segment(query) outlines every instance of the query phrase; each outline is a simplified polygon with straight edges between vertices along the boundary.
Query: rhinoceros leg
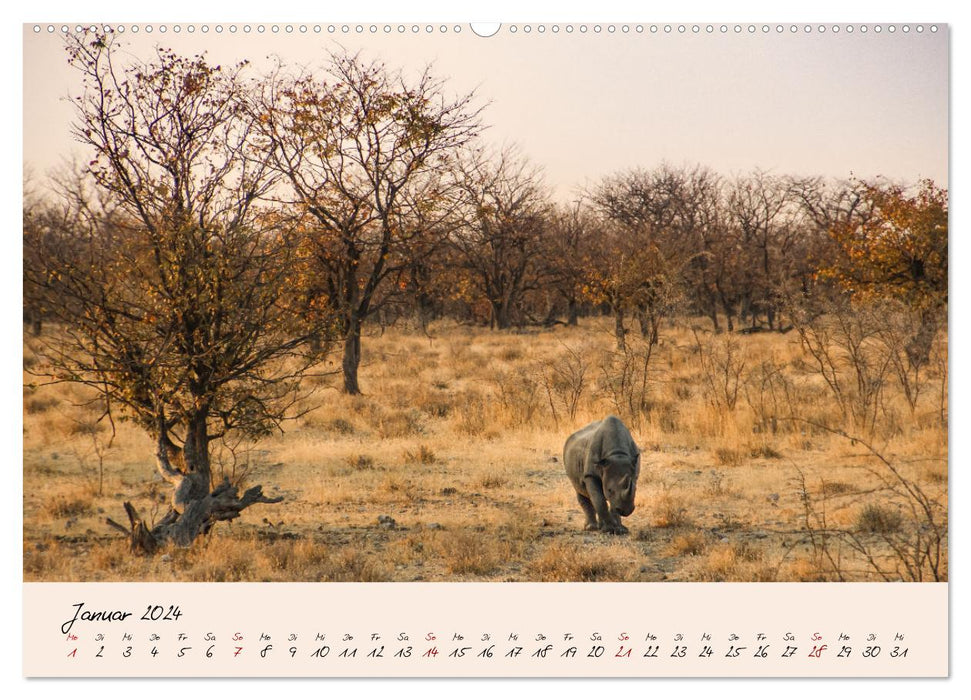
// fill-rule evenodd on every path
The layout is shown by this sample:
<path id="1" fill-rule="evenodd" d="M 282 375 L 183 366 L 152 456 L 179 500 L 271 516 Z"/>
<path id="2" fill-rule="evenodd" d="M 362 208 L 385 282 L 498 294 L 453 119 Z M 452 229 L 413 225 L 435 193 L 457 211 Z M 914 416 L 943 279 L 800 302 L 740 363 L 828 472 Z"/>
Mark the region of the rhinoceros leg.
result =
<path id="1" fill-rule="evenodd" d="M 589 498 L 577 492 L 577 499 L 586 517 L 586 523 L 584 527 L 585 530 L 597 530 L 598 528 L 596 513 L 593 504 Z"/>
<path id="2" fill-rule="evenodd" d="M 616 534 L 620 535 L 629 533 L 629 529 L 621 523 L 620 517 L 612 513 L 610 514 L 613 520 L 613 521 L 609 529 L 604 530 L 612 534 Z"/>
<path id="3" fill-rule="evenodd" d="M 629 530 L 622 525 L 618 516 L 609 510 L 606 498 L 603 493 L 602 482 L 597 478 L 588 476 L 583 480 L 588 492 L 595 512 L 597 517 L 598 526 L 601 531 L 613 534 L 626 534 Z"/>

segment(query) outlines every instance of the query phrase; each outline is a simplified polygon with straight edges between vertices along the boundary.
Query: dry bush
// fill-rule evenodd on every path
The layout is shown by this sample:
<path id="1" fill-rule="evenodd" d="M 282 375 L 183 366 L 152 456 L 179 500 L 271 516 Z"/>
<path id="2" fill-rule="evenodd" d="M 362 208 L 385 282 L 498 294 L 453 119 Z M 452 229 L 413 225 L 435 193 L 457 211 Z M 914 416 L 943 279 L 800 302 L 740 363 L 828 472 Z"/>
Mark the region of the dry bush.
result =
<path id="1" fill-rule="evenodd" d="M 694 522 L 688 511 L 686 499 L 665 489 L 656 493 L 647 507 L 651 520 L 652 526 L 659 528 L 677 528 L 689 526 Z"/>
<path id="2" fill-rule="evenodd" d="M 853 486 L 845 482 L 839 481 L 823 481 L 820 486 L 820 494 L 823 496 L 837 496 L 852 493 L 856 490 Z"/>
<path id="3" fill-rule="evenodd" d="M 775 448 L 765 443 L 759 443 L 759 444 L 752 446 L 749 451 L 750 456 L 754 458 L 775 459 L 780 459 L 783 455 Z"/>
<path id="4" fill-rule="evenodd" d="M 457 418 L 457 426 L 459 431 L 469 436 L 476 437 L 482 435 L 486 428 L 485 402 L 478 393 L 470 392 L 458 403 Z"/>
<path id="5" fill-rule="evenodd" d="M 716 497 L 723 496 L 731 492 L 725 481 L 725 477 L 723 473 L 712 469 L 710 474 L 711 478 L 705 487 L 705 494 L 709 496 Z"/>
<path id="6" fill-rule="evenodd" d="M 716 460 L 719 464 L 727 466 L 739 466 L 743 461 L 742 453 L 737 449 L 726 447 L 718 447 L 714 452 Z"/>
<path id="7" fill-rule="evenodd" d="M 681 429 L 680 411 L 676 403 L 657 399 L 651 402 L 646 414 L 650 423 L 656 426 L 662 433 L 671 434 L 677 434 Z"/>
<path id="8" fill-rule="evenodd" d="M 357 433 L 357 430 L 353 424 L 345 419 L 341 418 L 337 418 L 330 421 L 327 426 L 330 430 L 341 435 L 353 435 Z"/>
<path id="9" fill-rule="evenodd" d="M 266 466 L 265 451 L 256 450 L 253 443 L 240 440 L 233 442 L 229 442 L 224 439 L 213 442 L 211 453 L 212 470 L 214 483 L 221 482 L 224 478 L 229 480 L 232 485 L 239 489 L 244 489 L 250 476 L 256 471 Z"/>
<path id="10" fill-rule="evenodd" d="M 410 464 L 431 465 L 438 461 L 435 452 L 425 444 L 421 444 L 414 450 L 405 450 L 403 456 L 405 463 Z"/>
<path id="11" fill-rule="evenodd" d="M 820 570 L 817 564 L 812 558 L 800 556 L 794 556 L 784 561 L 779 568 L 779 572 L 776 580 L 791 582 L 824 582 L 834 580 L 827 577 Z"/>
<path id="12" fill-rule="evenodd" d="M 211 546 L 195 551 L 190 559 L 187 572 L 191 580 L 207 582 L 237 582 L 253 580 L 258 573 L 252 547 L 240 542 L 228 541 L 221 537 L 220 546 L 216 547 Z"/>
<path id="13" fill-rule="evenodd" d="M 561 353 L 543 364 L 541 377 L 554 423 L 558 424 L 560 417 L 567 417 L 574 422 L 581 403 L 586 391 L 587 378 L 591 365 L 585 357 L 582 349 L 564 345 Z"/>
<path id="14" fill-rule="evenodd" d="M 57 396 L 48 394 L 40 396 L 34 395 L 24 399 L 24 410 L 29 414 L 33 414 L 44 413 L 60 405 L 61 401 Z"/>
<path id="15" fill-rule="evenodd" d="M 420 491 L 412 479 L 392 473 L 386 476 L 377 484 L 374 495 L 374 502 L 379 503 L 410 503 L 419 497 Z"/>
<path id="16" fill-rule="evenodd" d="M 495 395 L 499 405 L 502 424 L 506 427 L 525 425 L 532 423 L 543 405 L 543 395 L 540 374 L 534 367 L 528 366 L 497 373 L 492 380 L 496 388 Z"/>
<path id="17" fill-rule="evenodd" d="M 439 391 L 425 391 L 418 396 L 415 403 L 416 408 L 432 418 L 442 419 L 450 416 L 455 408 L 454 401 L 452 397 Z"/>
<path id="18" fill-rule="evenodd" d="M 65 551 L 57 540 L 49 539 L 24 544 L 23 563 L 25 580 L 54 580 L 73 579 L 71 565 L 75 560 L 71 553 Z"/>
<path id="19" fill-rule="evenodd" d="M 795 325 L 813 370 L 824 381 L 836 403 L 843 421 L 851 420 L 855 429 L 865 436 L 872 436 L 877 430 L 879 417 L 885 410 L 886 380 L 892 369 L 892 358 L 881 338 L 888 324 L 880 310 L 867 306 L 852 307 L 849 302 L 841 300 L 827 305 L 825 314 L 794 313 Z M 831 417 L 827 415 L 822 423 L 832 423 Z"/>
<path id="20" fill-rule="evenodd" d="M 380 416 L 375 426 L 380 437 L 386 439 L 404 437 L 424 434 L 424 426 L 420 414 L 412 409 L 404 411 L 390 411 Z"/>
<path id="21" fill-rule="evenodd" d="M 879 504 L 869 503 L 860 510 L 854 526 L 857 532 L 873 534 L 888 535 L 900 532 L 904 525 L 904 516 L 898 509 Z"/>
<path id="22" fill-rule="evenodd" d="M 389 563 L 402 567 L 411 566 L 423 567 L 428 553 L 434 551 L 430 547 L 426 550 L 426 540 L 431 532 L 421 529 L 416 532 L 410 532 L 390 542 L 386 552 Z"/>
<path id="23" fill-rule="evenodd" d="M 676 399 L 681 402 L 684 402 L 692 398 L 694 394 L 693 386 L 690 380 L 685 377 L 677 377 L 673 383 L 673 392 Z"/>
<path id="24" fill-rule="evenodd" d="M 739 341 L 733 334 L 721 334 L 703 337 L 695 329 L 693 333 L 703 382 L 703 392 L 712 405 L 727 411 L 733 411 L 737 402 L 742 382 L 742 377 L 746 364 Z"/>
<path id="25" fill-rule="evenodd" d="M 931 370 L 928 375 L 936 380 L 936 388 L 934 398 L 936 416 L 939 420 L 939 427 L 941 435 L 946 437 L 948 426 L 949 384 L 949 371 L 948 338 L 946 328 L 939 335 L 931 350 L 930 362 Z"/>
<path id="26" fill-rule="evenodd" d="M 491 574 L 507 560 L 508 549 L 489 532 L 472 532 L 462 531 L 443 533 L 434 539 L 432 546 L 441 559 L 447 573 L 458 575 L 473 575 L 482 576 Z"/>
<path id="27" fill-rule="evenodd" d="M 212 539 L 203 547 L 186 550 L 170 548 L 164 552 L 170 560 L 167 565 L 176 578 L 198 581 L 228 582 L 254 580 L 279 581 L 329 581 L 333 582 L 354 581 L 390 581 L 391 572 L 387 564 L 378 557 L 362 551 L 357 545 L 336 547 L 310 538 L 286 538 L 268 541 L 246 537 L 239 538 L 222 535 Z"/>
<path id="28" fill-rule="evenodd" d="M 630 339 L 614 352 L 604 351 L 601 358 L 599 384 L 600 391 L 609 401 L 615 413 L 636 427 L 641 424 L 642 418 L 651 408 L 650 394 L 654 381 L 658 345 L 657 338 L 651 339 Z"/>
<path id="29" fill-rule="evenodd" d="M 724 543 L 709 548 L 704 564 L 700 572 L 700 579 L 707 581 L 738 581 L 771 580 L 771 575 L 761 564 L 762 554 L 754 548 L 744 543 Z"/>
<path id="30" fill-rule="evenodd" d="M 578 582 L 595 581 L 612 581 L 623 580 L 628 570 L 620 561 L 605 558 L 601 552 L 573 544 L 556 542 L 547 545 L 541 554 L 526 564 L 530 580 L 545 582 L 574 581 Z"/>
<path id="31" fill-rule="evenodd" d="M 505 346 L 498 351 L 497 355 L 500 360 L 504 362 L 511 363 L 521 360 L 524 356 L 523 350 L 518 346 Z"/>
<path id="32" fill-rule="evenodd" d="M 490 473 L 484 475 L 478 479 L 477 484 L 483 488 L 488 489 L 495 489 L 504 487 L 508 483 L 508 479 L 503 475 L 495 473 Z"/>
<path id="33" fill-rule="evenodd" d="M 697 532 L 677 534 L 668 544 L 665 550 L 666 556 L 676 557 L 685 556 L 695 556 L 703 553 L 707 546 L 707 540 L 704 534 Z"/>
<path id="34" fill-rule="evenodd" d="M 389 567 L 382 561 L 362 551 L 357 546 L 341 548 L 329 559 L 324 569 L 315 572 L 317 577 L 311 580 L 336 582 L 380 582 L 392 580 L 393 576 Z"/>
<path id="35" fill-rule="evenodd" d="M 356 453 L 345 456 L 344 460 L 348 466 L 355 470 L 371 470 L 375 469 L 376 464 L 374 459 L 371 455 L 365 454 Z"/>
<path id="36" fill-rule="evenodd" d="M 97 570 L 103 572 L 112 571 L 126 566 L 132 560 L 129 543 L 121 541 L 114 541 L 101 544 L 92 548 L 88 555 L 89 564 Z"/>
<path id="37" fill-rule="evenodd" d="M 295 581 L 311 581 L 320 580 L 319 573 L 328 570 L 331 556 L 331 548 L 310 538 L 302 538 L 297 540 L 283 540 L 261 544 L 259 549 L 261 557 L 265 558 L 269 569 Z"/>
<path id="38" fill-rule="evenodd" d="M 946 314 L 939 310 L 923 309 L 912 309 L 902 303 L 888 300 L 878 306 L 877 311 L 884 323 L 876 332 L 889 358 L 893 374 L 912 413 L 916 411 L 920 398 L 925 392 L 932 378 L 930 371 L 934 366 L 935 354 L 939 353 L 938 330 L 946 323 Z"/>
<path id="39" fill-rule="evenodd" d="M 57 493 L 45 496 L 41 507 L 43 513 L 54 518 L 73 518 L 88 514 L 93 511 L 93 502 L 91 493 Z"/>
<path id="40" fill-rule="evenodd" d="M 852 437 L 842 431 L 833 432 L 864 448 L 872 465 L 867 470 L 877 485 L 865 490 L 859 489 L 815 498 L 807 486 L 805 474 L 797 468 L 799 489 L 803 505 L 803 527 L 818 569 L 823 575 L 842 581 L 874 578 L 887 581 L 944 581 L 948 575 L 948 519 L 946 482 L 936 488 L 918 482 L 899 464 L 892 461 L 864 440 Z M 845 505 L 864 501 L 849 524 L 832 517 L 834 497 Z"/>
<path id="41" fill-rule="evenodd" d="M 763 359 L 752 367 L 747 374 L 743 386 L 743 394 L 748 405 L 755 415 L 754 431 L 761 433 L 770 433 L 774 434 L 787 427 L 791 430 L 791 425 L 786 419 L 792 413 L 793 397 L 792 381 L 786 373 L 790 368 L 784 363 Z"/>

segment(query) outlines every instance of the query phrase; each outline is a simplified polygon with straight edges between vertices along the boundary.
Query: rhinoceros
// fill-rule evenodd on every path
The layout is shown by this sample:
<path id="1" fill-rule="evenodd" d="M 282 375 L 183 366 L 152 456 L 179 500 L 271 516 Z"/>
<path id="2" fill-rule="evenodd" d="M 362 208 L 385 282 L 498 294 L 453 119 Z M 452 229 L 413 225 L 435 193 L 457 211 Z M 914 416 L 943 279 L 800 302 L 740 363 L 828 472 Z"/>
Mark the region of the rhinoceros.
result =
<path id="1" fill-rule="evenodd" d="M 568 438 L 564 447 L 564 461 L 566 472 L 576 492 L 578 501 L 586 517 L 585 530 L 599 530 L 613 534 L 624 534 L 629 531 L 620 521 L 621 516 L 629 516 L 634 510 L 636 485 L 640 469 L 640 453 L 628 429 L 620 419 L 612 415 L 581 428 Z"/>

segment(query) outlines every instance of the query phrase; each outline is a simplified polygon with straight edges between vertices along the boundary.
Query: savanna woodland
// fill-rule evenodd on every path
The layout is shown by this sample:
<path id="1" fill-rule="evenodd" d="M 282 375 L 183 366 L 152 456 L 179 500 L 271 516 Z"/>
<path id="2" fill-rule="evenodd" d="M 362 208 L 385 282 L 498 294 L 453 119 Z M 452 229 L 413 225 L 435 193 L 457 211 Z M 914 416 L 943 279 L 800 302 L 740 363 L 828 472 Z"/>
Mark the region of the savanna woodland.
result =
<path id="1" fill-rule="evenodd" d="M 540 169 L 518 148 L 489 146 L 484 104 L 476 94 L 457 94 L 431 70 L 409 76 L 363 55 L 339 50 L 313 69 L 277 63 L 267 72 L 158 48 L 147 61 L 122 53 L 114 36 L 83 33 L 65 43 L 77 80 L 71 129 L 86 157 L 48 182 L 28 179 L 24 197 L 24 575 L 27 580 L 230 580 L 743 581 L 946 580 L 948 570 L 947 375 L 948 192 L 931 181 L 838 180 L 763 172 L 724 175 L 701 165 L 657 165 L 620 171 L 587 184 L 568 205 L 554 199 Z M 628 537 L 587 532 L 562 466 L 562 442 L 576 429 L 611 413 L 622 418 L 643 452 L 640 482 Z"/>

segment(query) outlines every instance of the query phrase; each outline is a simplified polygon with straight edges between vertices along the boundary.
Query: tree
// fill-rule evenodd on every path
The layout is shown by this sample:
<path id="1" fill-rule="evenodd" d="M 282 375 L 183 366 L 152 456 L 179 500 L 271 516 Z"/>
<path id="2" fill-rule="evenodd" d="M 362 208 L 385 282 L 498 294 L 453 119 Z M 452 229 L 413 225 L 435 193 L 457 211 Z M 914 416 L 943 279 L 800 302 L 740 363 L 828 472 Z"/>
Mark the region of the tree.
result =
<path id="1" fill-rule="evenodd" d="M 709 317 L 716 333 L 720 331 L 719 309 L 728 297 L 735 254 L 732 237 L 726 219 L 723 182 L 719 176 L 706 167 L 696 166 L 684 172 L 684 180 L 675 203 L 679 230 L 688 243 L 688 255 L 684 270 L 684 276 L 687 287 L 693 292 L 693 301 L 696 309 Z M 726 313 L 729 330 L 733 329 L 731 314 Z"/>
<path id="2" fill-rule="evenodd" d="M 624 316 L 628 313 L 637 316 L 643 337 L 652 345 L 657 342 L 661 320 L 672 313 L 680 297 L 684 269 L 694 254 L 686 230 L 684 195 L 687 178 L 685 171 L 662 165 L 651 171 L 636 169 L 605 177 L 589 196 L 591 204 L 605 224 L 602 231 L 604 240 L 599 257 L 591 261 L 591 288 L 595 298 L 606 302 L 613 310 L 618 349 L 624 349 Z"/>
<path id="3" fill-rule="evenodd" d="M 574 326 L 578 324 L 579 309 L 584 297 L 588 264 L 592 253 L 591 247 L 596 236 L 597 222 L 587 206 L 579 200 L 570 205 L 555 208 L 550 221 L 547 237 L 548 258 L 551 284 L 566 303 L 567 311 L 567 325 Z"/>
<path id="4" fill-rule="evenodd" d="M 359 394 L 362 324 L 403 288 L 392 283 L 414 269 L 412 262 L 422 252 L 429 237 L 441 235 L 452 169 L 457 152 L 478 134 L 479 121 L 472 94 L 447 99 L 444 84 L 426 69 L 414 82 L 376 62 L 369 62 L 356 54 L 331 54 L 324 81 L 310 74 L 288 75 L 281 69 L 266 83 L 251 109 L 260 130 L 262 149 L 270 166 L 284 179 L 289 191 L 278 196 L 301 218 L 306 247 L 316 260 L 311 285 L 336 317 L 343 340 L 342 367 L 345 393 Z"/>
<path id="5" fill-rule="evenodd" d="M 765 314 L 769 329 L 776 329 L 782 291 L 791 275 L 794 250 L 804 231 L 801 219 L 804 212 L 798 205 L 788 181 L 784 178 L 757 171 L 750 175 L 738 178 L 732 183 L 728 196 L 728 210 L 731 223 L 736 231 L 740 261 L 741 295 L 739 315 L 742 320 L 749 316 L 751 329 L 758 327 L 760 315 Z"/>
<path id="6" fill-rule="evenodd" d="M 151 528 L 127 502 L 133 549 L 150 552 L 169 540 L 185 547 L 219 521 L 235 519 L 249 504 L 278 502 L 255 485 L 240 496 L 228 480 L 213 489 L 210 461 L 212 442 L 233 435 L 260 437 L 279 427 L 298 397 L 297 380 L 316 359 L 300 352 L 308 337 L 294 333 L 291 274 L 298 262 L 293 233 L 280 217 L 260 204 L 273 184 L 272 170 L 253 146 L 254 123 L 245 107 L 244 63 L 228 68 L 210 65 L 204 56 L 183 57 L 161 48 L 151 60 L 122 65 L 114 37 L 87 33 L 67 39 L 68 58 L 82 80 L 81 94 L 74 100 L 73 136 L 92 153 L 84 177 L 76 180 L 64 205 L 72 211 L 67 223 L 42 249 L 50 269 L 44 277 L 25 270 L 27 284 L 45 295 L 49 312 L 61 325 L 44 350 L 54 381 L 86 384 L 103 397 L 108 412 L 133 420 L 155 439 L 157 471 L 173 488 L 172 510 Z"/>
<path id="7" fill-rule="evenodd" d="M 912 191 L 899 185 L 877 182 L 864 184 L 861 191 L 870 216 L 838 220 L 831 225 L 829 233 L 839 252 L 833 261 L 820 269 L 821 276 L 832 280 L 859 301 L 894 300 L 903 303 L 920 317 L 908 353 L 912 365 L 926 364 L 934 337 L 946 314 L 948 282 L 948 192 L 930 180 L 922 180 Z"/>
<path id="8" fill-rule="evenodd" d="M 550 215 L 550 206 L 539 170 L 513 148 L 506 148 L 493 157 L 483 152 L 472 152 L 462 164 L 462 198 L 463 224 L 452 236 L 453 245 L 478 295 L 486 299 L 491 310 L 490 325 L 501 330 L 523 320 L 523 302 L 527 293 L 540 287 L 544 280 L 546 269 L 544 263 L 544 235 Z"/>
<path id="9" fill-rule="evenodd" d="M 912 193 L 899 185 L 872 183 L 864 185 L 862 196 L 866 198 L 871 214 L 864 219 L 851 219 L 832 222 L 829 231 L 842 255 L 820 271 L 835 280 L 845 289 L 860 297 L 896 298 L 918 308 L 938 306 L 947 302 L 948 262 L 948 193 L 946 189 L 939 188 L 930 180 L 922 180 Z"/>
<path id="10" fill-rule="evenodd" d="M 23 322 L 29 325 L 32 335 L 39 337 L 48 314 L 46 301 L 41 289 L 27 282 L 31 279 L 46 279 L 52 272 L 49 261 L 44 252 L 60 240 L 59 233 L 70 228 L 72 224 L 71 218 L 74 212 L 71 207 L 56 206 L 42 197 L 29 186 L 31 180 L 29 174 L 25 174 L 25 182 L 23 208 L 23 240 L 22 245 L 24 274 L 23 297 Z"/>

